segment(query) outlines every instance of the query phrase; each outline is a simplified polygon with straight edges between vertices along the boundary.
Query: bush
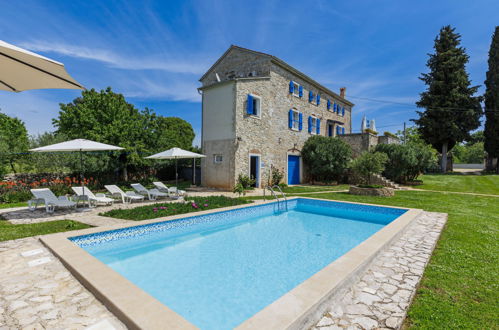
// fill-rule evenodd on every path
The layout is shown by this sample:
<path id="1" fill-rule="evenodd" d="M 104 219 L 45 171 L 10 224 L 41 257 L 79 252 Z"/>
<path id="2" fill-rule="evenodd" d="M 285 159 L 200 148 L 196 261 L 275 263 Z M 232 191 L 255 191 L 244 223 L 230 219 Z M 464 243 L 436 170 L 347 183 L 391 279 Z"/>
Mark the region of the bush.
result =
<path id="1" fill-rule="evenodd" d="M 398 140 L 398 136 L 390 132 L 386 131 L 384 132 L 384 136 L 392 137 L 393 138 L 397 138 Z"/>
<path id="2" fill-rule="evenodd" d="M 381 144 L 376 147 L 375 151 L 385 153 L 388 157 L 388 161 L 386 164 L 383 174 L 386 177 L 398 183 L 405 183 L 409 181 L 414 181 L 421 174 L 435 166 L 436 162 L 436 154 L 430 146 L 414 143 L 402 144 Z"/>
<path id="3" fill-rule="evenodd" d="M 239 196 L 244 195 L 246 194 L 246 190 L 245 189 L 241 183 L 237 183 L 234 187 L 233 192 L 238 194 Z"/>
<path id="4" fill-rule="evenodd" d="M 371 179 L 372 175 L 376 174 L 380 174 L 384 169 L 384 164 L 388 161 L 388 157 L 385 153 L 377 152 L 363 152 L 360 156 L 353 160 L 351 164 L 351 168 L 355 173 L 361 177 L 362 181 L 368 185 L 372 184 L 371 183 Z"/>
<path id="5" fill-rule="evenodd" d="M 278 168 L 272 165 L 271 166 L 271 174 L 269 182 L 269 186 L 280 185 L 281 182 L 284 177 L 284 171 L 279 170 Z"/>
<path id="6" fill-rule="evenodd" d="M 305 143 L 302 149 L 302 155 L 304 163 L 312 180 L 317 181 L 326 182 L 338 181 L 345 172 L 351 159 L 352 151 L 349 145 L 341 140 L 342 139 L 316 135 L 309 138 Z"/>
<path id="7" fill-rule="evenodd" d="M 251 189 L 254 184 L 255 184 L 255 180 L 254 179 L 247 176 L 248 175 L 239 174 L 238 179 L 238 181 L 236 185 L 239 184 L 244 188 L 242 189 Z"/>

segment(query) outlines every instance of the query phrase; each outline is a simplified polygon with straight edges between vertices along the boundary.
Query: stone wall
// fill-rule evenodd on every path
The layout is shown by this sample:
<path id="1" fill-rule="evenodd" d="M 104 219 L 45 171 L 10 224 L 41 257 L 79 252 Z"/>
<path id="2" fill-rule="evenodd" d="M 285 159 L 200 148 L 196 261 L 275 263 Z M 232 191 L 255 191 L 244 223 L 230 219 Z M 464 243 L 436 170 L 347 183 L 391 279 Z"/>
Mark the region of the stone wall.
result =
<path id="1" fill-rule="evenodd" d="M 353 152 L 353 156 L 356 157 L 360 155 L 364 151 L 370 150 L 377 145 L 378 141 L 377 136 L 371 133 L 357 133 L 353 134 L 349 134 L 341 135 L 339 137 L 344 141 L 351 146 Z"/>
<path id="2" fill-rule="evenodd" d="M 378 137 L 378 144 L 400 144 L 400 140 L 398 138 L 390 136 L 384 135 Z"/>
<path id="3" fill-rule="evenodd" d="M 320 124 L 320 135 L 327 135 L 327 120 L 343 121 L 346 132 L 350 132 L 351 122 L 351 109 L 345 106 L 345 116 L 340 116 L 327 109 L 327 99 L 340 104 L 340 100 L 335 100 L 334 96 L 321 91 L 321 102 L 318 106 L 313 103 L 308 102 L 308 92 L 309 88 L 316 92 L 312 87 L 277 65 L 273 65 L 270 80 L 265 81 L 254 79 L 238 80 L 236 84 L 236 136 L 240 138 L 235 157 L 235 175 L 249 173 L 249 154 L 260 154 L 262 164 L 260 184 L 267 184 L 271 164 L 283 171 L 287 181 L 287 155 L 300 155 L 300 151 L 307 139 L 313 135 L 308 132 L 308 117 L 314 115 L 321 119 Z M 248 93 L 261 97 L 261 117 L 246 115 L 246 101 Z M 303 127 L 301 131 L 295 131 L 289 128 L 288 123 L 289 110 L 293 108 L 303 113 Z M 304 86 L 304 94 L 302 98 L 297 97 L 289 93 L 289 83 L 291 79 Z M 306 174 L 302 166 L 302 182 L 306 181 Z"/>
<path id="4" fill-rule="evenodd" d="M 235 48 L 232 48 L 229 52 L 223 59 L 223 60 L 216 64 L 213 68 L 201 81 L 204 87 L 218 82 L 216 75 L 217 72 L 221 82 L 222 81 L 233 80 L 237 78 L 249 77 L 254 76 L 261 77 L 270 75 L 270 68 L 271 56 L 256 53 Z"/>

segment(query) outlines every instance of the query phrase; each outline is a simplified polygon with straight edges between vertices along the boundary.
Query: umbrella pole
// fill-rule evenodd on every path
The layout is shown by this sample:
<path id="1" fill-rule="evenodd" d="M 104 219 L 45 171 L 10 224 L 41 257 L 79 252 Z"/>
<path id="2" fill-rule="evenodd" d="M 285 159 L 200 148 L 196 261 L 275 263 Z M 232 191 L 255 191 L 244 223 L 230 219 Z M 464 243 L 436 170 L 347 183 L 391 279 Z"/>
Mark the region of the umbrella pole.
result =
<path id="1" fill-rule="evenodd" d="M 80 150 L 80 181 L 82 186 L 83 196 L 83 204 L 85 201 L 85 187 L 84 183 L 83 168 L 83 153 L 81 149 Z M 90 207 L 90 204 L 89 205 Z"/>
<path id="2" fill-rule="evenodd" d="M 196 184 L 196 158 L 193 158 L 193 181 L 192 183 L 194 187 Z"/>
<path id="3" fill-rule="evenodd" d="M 177 195 L 178 193 L 178 175 L 177 162 L 177 158 L 175 158 L 175 165 L 176 177 L 176 181 Z"/>

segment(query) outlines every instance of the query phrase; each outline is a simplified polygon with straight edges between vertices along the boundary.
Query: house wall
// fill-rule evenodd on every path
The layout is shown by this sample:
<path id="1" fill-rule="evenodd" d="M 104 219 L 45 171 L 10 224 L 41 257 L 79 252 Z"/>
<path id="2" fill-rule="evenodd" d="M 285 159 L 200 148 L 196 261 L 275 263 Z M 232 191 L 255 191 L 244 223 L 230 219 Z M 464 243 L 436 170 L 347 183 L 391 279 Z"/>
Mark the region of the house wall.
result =
<path id="1" fill-rule="evenodd" d="M 321 102 L 318 106 L 308 101 L 308 92 L 311 87 L 315 94 L 318 90 L 277 65 L 272 65 L 269 80 L 253 79 L 236 80 L 236 103 L 235 107 L 236 135 L 239 140 L 235 155 L 235 177 L 241 174 L 249 174 L 249 154 L 260 154 L 263 165 L 261 172 L 261 184 L 268 184 L 271 164 L 284 172 L 285 176 L 284 181 L 287 182 L 287 155 L 300 155 L 300 151 L 308 138 L 313 135 L 308 132 L 308 117 L 314 115 L 321 119 L 320 135 L 327 135 L 327 120 L 343 121 L 346 132 L 350 132 L 351 122 L 351 108 L 333 96 L 323 91 L 319 91 L 321 95 Z M 261 118 L 246 115 L 246 102 L 248 93 L 261 97 Z M 292 107 L 303 113 L 303 131 L 292 131 L 288 126 L 288 112 Z M 299 98 L 289 93 L 289 83 L 291 79 L 304 87 L 303 97 Z M 345 116 L 343 117 L 327 109 L 327 98 L 345 107 Z M 305 182 L 306 170 L 302 176 L 302 182 Z"/>
<path id="2" fill-rule="evenodd" d="M 202 185 L 216 188 L 229 189 L 234 185 L 234 166 L 235 134 L 234 103 L 235 85 L 234 81 L 211 87 L 203 92 L 202 113 L 202 153 L 208 157 L 202 159 L 201 163 L 202 175 Z M 214 163 L 214 155 L 222 155 L 223 159 L 222 163 Z"/>
<path id="3" fill-rule="evenodd" d="M 267 76 L 268 77 L 270 73 L 270 56 L 263 56 L 260 54 L 253 53 L 236 49 L 232 49 L 223 59 L 223 60 L 216 64 L 213 68 L 201 81 L 204 87 L 218 82 L 216 75 L 217 72 L 221 82 L 237 78 L 248 77 L 254 73 L 259 77 Z"/>
<path id="4" fill-rule="evenodd" d="M 342 135 L 339 137 L 348 144 L 349 144 L 352 149 L 353 155 L 355 157 L 359 156 L 362 152 L 370 150 L 378 144 L 378 138 L 376 135 L 369 133 L 358 133 L 354 134 L 350 134 Z"/>

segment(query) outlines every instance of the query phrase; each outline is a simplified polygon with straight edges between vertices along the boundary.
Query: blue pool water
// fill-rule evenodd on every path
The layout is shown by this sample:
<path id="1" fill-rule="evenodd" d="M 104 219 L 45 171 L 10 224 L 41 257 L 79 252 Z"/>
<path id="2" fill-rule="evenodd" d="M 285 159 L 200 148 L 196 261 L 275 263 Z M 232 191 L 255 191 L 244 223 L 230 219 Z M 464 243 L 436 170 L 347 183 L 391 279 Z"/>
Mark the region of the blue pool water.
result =
<path id="1" fill-rule="evenodd" d="M 76 244 L 201 329 L 230 329 L 238 325 L 356 246 L 407 210 L 305 199 L 289 200 L 287 212 L 277 212 L 274 204 L 249 207 L 235 210 L 113 231 L 70 238 Z"/>

